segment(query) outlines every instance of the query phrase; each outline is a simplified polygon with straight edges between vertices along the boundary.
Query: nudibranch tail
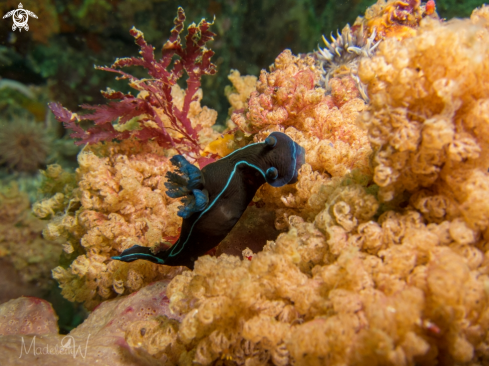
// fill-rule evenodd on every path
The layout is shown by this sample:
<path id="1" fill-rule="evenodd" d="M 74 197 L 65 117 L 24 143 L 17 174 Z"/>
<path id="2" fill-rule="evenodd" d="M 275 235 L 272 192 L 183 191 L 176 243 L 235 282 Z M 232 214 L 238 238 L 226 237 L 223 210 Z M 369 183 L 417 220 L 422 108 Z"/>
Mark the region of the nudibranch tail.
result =
<path id="1" fill-rule="evenodd" d="M 164 261 L 153 254 L 150 248 L 137 245 L 123 251 L 120 256 L 115 256 L 111 258 L 113 259 L 125 262 L 131 262 L 139 259 L 143 259 L 155 263 L 160 264 L 164 264 Z"/>
<path id="2" fill-rule="evenodd" d="M 179 216 L 185 219 L 190 217 L 194 213 L 203 211 L 209 202 L 207 190 L 203 189 L 204 182 L 204 178 L 200 169 L 191 164 L 181 155 L 176 155 L 170 159 L 171 163 L 178 168 L 176 172 L 168 172 L 166 175 L 168 182 L 164 184 L 168 188 L 167 192 L 168 196 L 175 198 L 187 196 L 181 201 L 184 205 L 179 207 L 178 216 Z"/>

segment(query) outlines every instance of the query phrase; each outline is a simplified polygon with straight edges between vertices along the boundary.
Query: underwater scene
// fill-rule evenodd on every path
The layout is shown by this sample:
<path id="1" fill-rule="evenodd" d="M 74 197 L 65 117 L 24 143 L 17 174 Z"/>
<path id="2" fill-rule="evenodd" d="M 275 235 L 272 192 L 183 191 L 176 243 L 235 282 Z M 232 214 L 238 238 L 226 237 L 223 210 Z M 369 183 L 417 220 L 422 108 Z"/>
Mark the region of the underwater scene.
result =
<path id="1" fill-rule="evenodd" d="M 0 309 L 0 365 L 107 365 L 124 366 L 183 365 L 472 366 L 489 365 L 489 6 L 475 0 L 43 0 L 0 0 Z"/>

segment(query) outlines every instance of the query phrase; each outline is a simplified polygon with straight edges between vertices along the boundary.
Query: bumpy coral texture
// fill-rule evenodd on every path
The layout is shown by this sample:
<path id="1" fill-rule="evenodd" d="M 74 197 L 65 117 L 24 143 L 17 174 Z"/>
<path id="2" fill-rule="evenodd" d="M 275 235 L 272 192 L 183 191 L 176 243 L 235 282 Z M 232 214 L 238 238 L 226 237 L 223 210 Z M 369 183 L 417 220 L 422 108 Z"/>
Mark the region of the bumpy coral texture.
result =
<path id="1" fill-rule="evenodd" d="M 38 216 L 51 219 L 43 233 L 46 238 L 63 240 L 66 254 L 66 264 L 53 269 L 53 276 L 60 284 L 63 296 L 72 301 L 84 302 L 89 310 L 105 299 L 111 298 L 119 294 L 130 293 L 153 281 L 163 278 L 173 272 L 178 270 L 144 261 L 129 263 L 110 260 L 111 257 L 134 245 L 155 246 L 172 237 L 178 236 L 181 219 L 177 215 L 179 201 L 166 196 L 164 184 L 166 172 L 170 169 L 170 163 L 165 151 L 155 143 L 142 143 L 132 140 L 119 143 L 111 143 L 86 147 L 78 156 L 79 167 L 76 172 L 77 189 L 72 187 L 63 193 L 54 182 L 69 179 L 56 168 L 48 169 L 45 174 L 50 176 L 52 183 L 45 189 L 58 192 L 53 196 L 37 204 L 34 209 Z"/>
<path id="2" fill-rule="evenodd" d="M 377 40 L 392 37 L 400 40 L 414 36 L 421 20 L 427 16 L 437 19 L 436 8 L 435 1 L 431 0 L 423 3 L 419 0 L 409 0 L 405 1 L 393 0 L 378 0 L 377 3 L 368 8 L 364 18 L 360 18 L 361 22 L 365 24 L 369 35 L 375 32 Z M 359 18 L 355 23 L 357 26 Z"/>
<path id="3" fill-rule="evenodd" d="M 11 262 L 22 280 L 26 283 L 34 283 L 41 288 L 45 289 L 49 288 L 53 281 L 50 274 L 52 268 L 58 264 L 60 255 L 62 250 L 60 242 L 48 240 L 42 237 L 42 232 L 46 225 L 45 223 L 32 215 L 30 202 L 27 194 L 18 190 L 17 185 L 6 186 L 0 185 L 0 257 L 4 258 Z"/>
<path id="4" fill-rule="evenodd" d="M 247 109 L 242 113 L 233 113 L 232 120 L 245 132 L 261 132 L 256 139 L 260 139 L 273 130 L 283 130 L 306 149 L 306 161 L 315 170 L 328 173 L 334 176 L 344 175 L 352 169 L 357 168 L 368 171 L 368 156 L 371 150 L 365 132 L 356 126 L 356 120 L 365 107 L 364 101 L 358 97 L 358 92 L 353 84 L 339 82 L 333 86 L 332 95 L 325 96 L 324 89 L 317 87 L 321 75 L 311 56 L 299 57 L 293 56 L 289 50 L 285 50 L 277 57 L 270 73 L 262 70 L 255 92 L 251 94 Z"/>
<path id="5" fill-rule="evenodd" d="M 225 93 L 231 106 L 229 112 L 230 116 L 235 110 L 242 110 L 246 108 L 247 104 L 250 94 L 256 90 L 257 77 L 251 75 L 241 76 L 238 70 L 232 70 L 228 78 L 232 82 L 232 87 L 230 86 L 226 87 Z"/>
<path id="6" fill-rule="evenodd" d="M 375 169 L 374 180 L 380 187 L 380 197 L 387 202 L 403 191 L 415 193 L 410 202 L 430 221 L 439 222 L 461 218 L 477 233 L 485 231 L 489 222 L 489 206 L 486 199 L 489 194 L 488 151 L 489 90 L 487 86 L 489 82 L 489 34 L 476 13 L 471 21 L 453 20 L 446 24 L 430 19 L 425 20 L 416 37 L 401 42 L 391 39 L 384 41 L 375 57 L 362 63 L 359 72 L 362 81 L 366 83 L 372 99 L 369 110 L 363 117 L 369 132 L 369 139 L 377 151 L 374 158 Z"/>
<path id="7" fill-rule="evenodd" d="M 359 170 L 330 179 L 310 163 L 304 167 L 298 185 L 280 198 L 284 204 L 296 205 L 299 215 L 289 214 L 282 221 L 290 230 L 267 244 L 262 252 L 254 254 L 247 251 L 244 260 L 225 255 L 199 258 L 193 272 L 185 272 L 173 279 L 167 290 L 172 310 L 186 315 L 180 325 L 162 325 L 161 331 L 169 336 L 150 352 L 181 352 L 179 364 L 226 362 L 242 365 L 423 365 L 488 364 L 489 359 L 489 249 L 486 236 L 487 176 L 486 141 L 489 137 L 486 101 L 488 94 L 488 47 L 487 7 L 468 20 L 444 23 L 426 19 L 415 37 L 401 41 L 386 40 L 377 57 L 363 63 L 359 71 L 373 99 L 363 119 L 374 149 L 376 187 Z M 378 166 L 392 168 L 389 184 L 383 184 Z M 418 163 L 431 170 L 427 173 L 411 173 Z M 253 119 L 244 119 L 243 128 L 255 128 Z M 382 202 L 390 191 L 393 199 L 390 207 Z M 262 129 L 257 139 L 268 132 Z M 263 108 L 264 121 L 268 112 Z"/>
<path id="8" fill-rule="evenodd" d="M 256 91 L 252 92 L 245 111 L 236 111 L 232 116 L 233 122 L 243 131 L 248 133 L 257 132 L 254 141 L 263 141 L 271 131 L 282 131 L 289 135 L 293 140 L 305 148 L 306 154 L 306 164 L 302 169 L 298 184 L 277 189 L 266 184 L 260 189 L 255 200 L 262 200 L 268 208 L 277 210 L 277 229 L 287 229 L 284 217 L 291 214 L 299 214 L 306 218 L 320 211 L 319 205 L 312 209 L 309 205 L 315 205 L 313 197 L 318 191 L 322 183 L 327 182 L 331 176 L 340 177 L 357 170 L 363 174 L 370 174 L 369 158 L 371 148 L 365 131 L 356 125 L 360 113 L 367 109 L 352 78 L 330 79 L 331 95 L 325 95 L 325 89 L 318 87 L 321 76 L 321 70 L 312 56 L 294 56 L 289 50 L 285 50 L 276 59 L 270 72 L 262 71 L 256 87 Z"/>
<path id="9" fill-rule="evenodd" d="M 314 223 L 308 223 L 296 215 L 289 217 L 291 230 L 268 244 L 264 251 L 254 255 L 251 261 L 224 256 L 218 258 L 204 257 L 197 262 L 194 272 L 186 272 L 173 280 L 168 290 L 173 310 L 187 314 L 178 331 L 180 341 L 189 348 L 187 356 L 201 364 L 209 364 L 219 358 L 228 358 L 239 364 L 286 365 L 293 360 L 300 365 L 380 365 L 445 364 L 488 360 L 489 299 L 485 289 L 489 284 L 489 258 L 479 248 L 462 244 L 457 241 L 464 228 L 457 222 L 426 225 L 420 213 L 408 208 L 402 213 L 386 212 L 377 221 L 371 220 L 378 207 L 376 200 L 359 186 L 350 185 L 333 191 Z"/>

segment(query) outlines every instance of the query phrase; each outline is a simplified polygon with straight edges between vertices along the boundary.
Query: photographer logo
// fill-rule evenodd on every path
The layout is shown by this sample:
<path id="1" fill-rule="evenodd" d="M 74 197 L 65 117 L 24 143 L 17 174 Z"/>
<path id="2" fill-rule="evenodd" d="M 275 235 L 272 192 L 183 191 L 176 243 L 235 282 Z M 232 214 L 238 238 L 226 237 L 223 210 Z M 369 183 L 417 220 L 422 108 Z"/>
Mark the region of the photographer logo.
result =
<path id="1" fill-rule="evenodd" d="M 33 337 L 30 343 L 26 342 L 25 341 L 23 336 L 21 340 L 20 358 L 26 355 L 32 354 L 35 358 L 41 355 L 67 355 L 74 358 L 80 355 L 83 359 L 87 356 L 88 345 L 90 334 L 87 337 L 85 344 L 77 345 L 74 337 L 70 336 L 66 336 L 60 340 L 60 344 L 50 345 L 43 344 L 43 346 L 36 345 L 36 336 Z"/>
<path id="2" fill-rule="evenodd" d="M 18 28 L 20 33 L 23 28 L 27 31 L 29 30 L 28 22 L 29 16 L 33 17 L 37 19 L 37 15 L 30 11 L 25 9 L 23 9 L 23 5 L 19 2 L 18 8 L 9 12 L 3 16 L 3 19 L 7 18 L 11 16 L 12 16 L 14 24 L 13 23 L 12 30 L 14 31 Z"/>

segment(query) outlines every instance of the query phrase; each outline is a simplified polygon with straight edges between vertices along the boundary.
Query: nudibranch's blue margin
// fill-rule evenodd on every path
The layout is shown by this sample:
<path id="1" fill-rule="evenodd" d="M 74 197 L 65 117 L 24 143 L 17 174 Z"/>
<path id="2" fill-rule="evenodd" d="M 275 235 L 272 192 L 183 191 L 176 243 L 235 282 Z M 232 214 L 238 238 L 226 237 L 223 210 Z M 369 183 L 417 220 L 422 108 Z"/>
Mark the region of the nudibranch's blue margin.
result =
<path id="1" fill-rule="evenodd" d="M 216 197 L 207 207 L 204 211 L 201 212 L 199 216 L 192 225 L 185 241 L 178 252 L 174 253 L 177 247 L 180 246 L 180 239 L 173 245 L 169 255 L 169 257 L 173 257 L 179 254 L 183 249 L 187 243 L 192 233 L 194 227 L 204 214 L 210 210 L 226 190 L 235 174 L 238 166 L 242 164 L 245 164 L 259 171 L 262 175 L 266 182 L 266 176 L 262 169 L 256 166 L 245 161 L 238 161 L 235 165 L 233 170 L 229 177 L 225 186 L 222 190 Z M 252 145 L 247 145 L 250 146 Z"/>
<path id="2" fill-rule="evenodd" d="M 119 256 L 115 256 L 111 257 L 111 259 L 128 262 L 130 262 L 133 257 L 135 259 L 133 260 L 139 259 L 143 259 L 143 257 L 147 257 L 149 261 L 159 264 L 165 264 L 164 260 L 161 259 L 153 255 L 142 253 L 133 253 L 135 254 L 130 254 L 123 257 Z"/>

